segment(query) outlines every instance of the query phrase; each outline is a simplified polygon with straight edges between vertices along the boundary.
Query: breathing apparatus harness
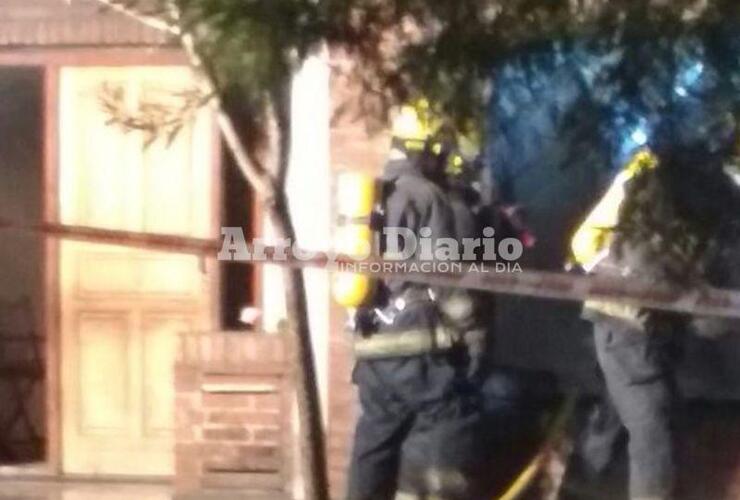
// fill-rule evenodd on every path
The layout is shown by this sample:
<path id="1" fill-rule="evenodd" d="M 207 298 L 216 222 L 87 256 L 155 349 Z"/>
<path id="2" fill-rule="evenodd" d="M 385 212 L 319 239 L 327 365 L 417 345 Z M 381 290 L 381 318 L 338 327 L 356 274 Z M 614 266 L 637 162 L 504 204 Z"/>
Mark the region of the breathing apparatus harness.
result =
<path id="1" fill-rule="evenodd" d="M 431 288 L 410 287 L 394 296 L 382 281 L 354 273 L 336 273 L 333 279 L 333 294 L 336 301 L 349 310 L 349 326 L 353 333 L 356 358 L 361 359 L 411 356 L 436 351 L 449 350 L 463 343 L 467 345 L 482 345 L 484 332 L 473 328 L 459 328 L 471 324 L 472 304 L 465 301 L 466 294 L 452 292 L 450 299 L 437 297 Z M 386 249 L 381 233 L 384 226 L 386 200 L 394 188 L 395 180 L 376 179 L 364 173 L 346 172 L 339 175 L 336 192 L 338 220 L 334 249 L 339 253 L 357 257 L 381 257 Z M 428 105 L 423 102 L 415 107 L 403 107 L 394 124 L 389 160 L 418 162 L 416 166 L 424 176 L 435 182 L 435 175 L 443 176 L 452 168 L 462 169 L 465 161 L 449 142 L 440 140 L 436 128 L 429 117 Z M 393 329 L 396 318 L 408 308 L 428 303 L 438 316 L 433 327 Z"/>

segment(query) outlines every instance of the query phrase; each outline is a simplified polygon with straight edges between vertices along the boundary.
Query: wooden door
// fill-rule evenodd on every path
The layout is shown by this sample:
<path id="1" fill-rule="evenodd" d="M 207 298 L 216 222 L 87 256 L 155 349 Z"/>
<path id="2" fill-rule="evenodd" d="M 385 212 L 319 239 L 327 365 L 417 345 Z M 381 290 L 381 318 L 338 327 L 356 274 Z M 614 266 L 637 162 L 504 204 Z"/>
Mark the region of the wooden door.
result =
<path id="1" fill-rule="evenodd" d="M 65 241 L 60 247 L 62 424 L 62 459 L 64 472 L 84 474 L 167 475 L 174 473 L 174 388 L 173 371 L 179 332 L 214 328 L 215 266 L 192 256 L 154 252 L 116 246 Z M 216 231 L 212 197 L 214 181 L 212 124 L 207 113 L 200 113 L 170 142 L 160 139 L 148 145 L 144 133 L 128 131 L 109 123 L 110 114 L 101 105 L 101 93 L 118 92 L 134 116 L 141 104 L 172 101 L 172 94 L 192 86 L 189 70 L 175 67 L 150 67 L 142 68 L 63 68 L 60 80 L 60 215 L 63 223 L 113 229 L 203 237 L 212 237 Z"/>

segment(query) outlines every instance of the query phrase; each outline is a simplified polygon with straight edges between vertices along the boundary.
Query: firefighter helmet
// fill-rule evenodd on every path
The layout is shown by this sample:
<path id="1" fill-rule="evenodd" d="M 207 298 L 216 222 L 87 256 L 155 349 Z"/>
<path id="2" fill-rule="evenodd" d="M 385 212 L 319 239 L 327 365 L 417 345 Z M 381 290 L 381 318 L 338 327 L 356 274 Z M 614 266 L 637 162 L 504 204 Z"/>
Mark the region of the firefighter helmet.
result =
<path id="1" fill-rule="evenodd" d="M 429 103 L 426 99 L 419 99 L 413 104 L 405 105 L 400 108 L 392 123 L 392 135 L 394 142 L 394 146 L 399 147 L 406 151 L 414 151 L 418 152 L 424 150 L 427 146 L 430 139 L 436 135 L 441 126 L 441 122 L 435 115 Z"/>

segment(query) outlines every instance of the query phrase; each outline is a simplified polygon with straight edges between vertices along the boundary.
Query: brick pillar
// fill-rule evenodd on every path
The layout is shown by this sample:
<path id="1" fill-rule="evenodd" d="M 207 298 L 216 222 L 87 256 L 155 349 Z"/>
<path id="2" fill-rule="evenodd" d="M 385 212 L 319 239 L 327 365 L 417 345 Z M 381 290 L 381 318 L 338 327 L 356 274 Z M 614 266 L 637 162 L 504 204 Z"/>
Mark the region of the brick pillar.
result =
<path id="1" fill-rule="evenodd" d="M 288 378 L 285 336 L 241 333 L 193 334 L 183 335 L 175 372 L 176 382 L 176 465 L 175 486 L 179 494 L 193 493 L 205 490 L 226 490 L 243 489 L 273 491 L 279 499 L 291 481 L 290 433 L 292 388 Z"/>
<path id="2" fill-rule="evenodd" d="M 330 363 L 328 377 L 329 385 L 328 398 L 328 456 L 329 478 L 333 498 L 339 499 L 343 497 L 349 460 L 349 456 L 356 418 L 356 401 L 354 388 L 351 383 L 351 371 L 353 363 L 349 334 L 343 329 L 346 322 L 346 312 L 340 307 L 333 303 L 331 313 L 331 328 L 329 344 L 329 355 Z M 390 142 L 387 134 L 369 134 L 365 123 L 357 118 L 361 113 L 349 106 L 341 118 L 332 123 L 330 134 L 330 159 L 333 171 L 360 170 L 379 176 L 386 158 Z M 351 103 L 356 94 L 356 89 L 351 84 L 334 73 L 331 79 L 331 98 L 333 108 Z"/>

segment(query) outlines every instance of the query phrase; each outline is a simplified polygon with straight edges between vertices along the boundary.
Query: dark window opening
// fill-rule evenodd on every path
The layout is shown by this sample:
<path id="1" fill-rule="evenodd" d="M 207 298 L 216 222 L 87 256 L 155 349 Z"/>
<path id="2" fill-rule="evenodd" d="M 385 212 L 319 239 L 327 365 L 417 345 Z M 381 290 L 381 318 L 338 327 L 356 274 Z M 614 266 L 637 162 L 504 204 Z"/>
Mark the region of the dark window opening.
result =
<path id="1" fill-rule="evenodd" d="M 40 323 L 44 295 L 42 270 L 45 263 L 41 236 L 19 231 L 6 230 L 0 233 L 0 402 L 0 464 L 17 464 L 43 461 L 46 447 L 45 360 L 45 334 Z M 43 91 L 43 72 L 36 68 L 7 68 L 0 68 L 0 218 L 14 224 L 36 224 L 42 220 L 42 201 L 43 193 L 42 172 L 44 133 L 42 113 Z"/>
<path id="2" fill-rule="evenodd" d="M 249 329 L 249 325 L 242 320 L 241 314 L 244 308 L 257 304 L 255 281 L 256 277 L 256 270 L 254 266 L 248 266 L 243 263 L 221 262 L 221 325 L 224 330 L 242 330 Z M 254 218 L 253 193 L 247 182 L 237 168 L 227 148 L 224 148 L 224 157 L 222 163 L 223 194 L 222 211 L 222 226 L 231 227 L 240 227 L 248 243 L 254 232 L 253 226 Z"/>

